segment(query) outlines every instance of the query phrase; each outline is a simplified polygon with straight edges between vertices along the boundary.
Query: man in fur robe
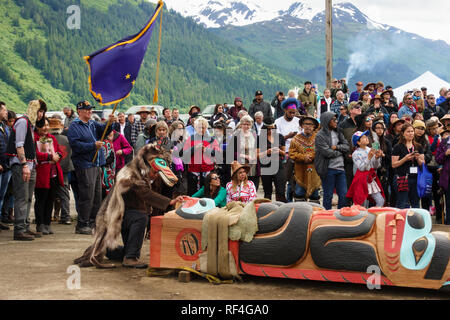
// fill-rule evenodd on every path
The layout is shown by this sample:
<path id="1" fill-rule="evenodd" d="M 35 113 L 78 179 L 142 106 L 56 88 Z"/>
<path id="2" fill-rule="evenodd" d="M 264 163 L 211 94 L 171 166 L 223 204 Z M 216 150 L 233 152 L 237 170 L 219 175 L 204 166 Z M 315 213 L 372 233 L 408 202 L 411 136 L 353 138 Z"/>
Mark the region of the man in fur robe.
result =
<path id="1" fill-rule="evenodd" d="M 184 199 L 182 195 L 172 200 L 152 190 L 153 183 L 160 179 L 167 185 L 172 186 L 177 182 L 177 178 L 169 168 L 170 154 L 156 144 L 148 144 L 139 150 L 138 155 L 118 173 L 115 185 L 103 202 L 96 218 L 96 227 L 94 235 L 94 243 L 88 247 L 82 256 L 74 261 L 82 267 L 95 266 L 99 268 L 109 268 L 116 267 L 112 264 L 104 264 L 102 259 L 105 255 L 114 260 L 121 259 L 124 267 L 144 268 L 148 265 L 139 261 L 148 215 L 153 208 L 165 211 L 171 206 Z M 118 246 L 117 241 L 121 232 L 124 246 Z"/>

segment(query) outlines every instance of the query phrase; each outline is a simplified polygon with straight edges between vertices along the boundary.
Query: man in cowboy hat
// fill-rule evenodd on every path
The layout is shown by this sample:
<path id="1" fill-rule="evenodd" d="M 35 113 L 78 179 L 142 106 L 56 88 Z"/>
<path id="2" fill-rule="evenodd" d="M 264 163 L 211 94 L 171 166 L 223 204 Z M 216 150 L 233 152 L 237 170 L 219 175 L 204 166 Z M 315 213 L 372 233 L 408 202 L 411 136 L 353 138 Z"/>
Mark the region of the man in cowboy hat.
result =
<path id="1" fill-rule="evenodd" d="M 322 184 L 314 166 L 315 150 L 315 139 L 319 123 L 314 117 L 306 116 L 301 118 L 299 122 L 303 132 L 296 135 L 293 139 L 290 146 L 290 157 L 295 163 L 294 172 L 295 184 L 294 195 L 302 201 L 306 201 L 306 199 L 318 203 L 319 199 L 319 189 Z"/>
<path id="2" fill-rule="evenodd" d="M 147 107 L 143 106 L 136 112 L 140 117 L 140 119 L 135 121 L 132 127 L 131 134 L 131 139 L 133 148 L 135 144 L 138 136 L 142 131 L 149 116 L 150 112 L 150 111 Z"/>
<path id="3" fill-rule="evenodd" d="M 69 175 L 69 173 L 74 171 L 74 167 L 71 159 L 72 153 L 68 138 L 64 135 L 62 133 L 64 126 L 58 114 L 54 114 L 49 120 L 49 127 L 50 133 L 54 136 L 58 143 L 62 152 L 62 158 L 60 161 L 60 165 L 63 172 L 63 176 L 64 186 L 59 185 L 61 184 L 56 184 L 56 188 L 55 192 L 56 194 L 55 198 L 59 199 L 58 203 L 55 200 L 55 208 L 59 203 L 60 211 L 60 216 L 59 223 L 69 225 L 71 224 L 70 209 Z"/>

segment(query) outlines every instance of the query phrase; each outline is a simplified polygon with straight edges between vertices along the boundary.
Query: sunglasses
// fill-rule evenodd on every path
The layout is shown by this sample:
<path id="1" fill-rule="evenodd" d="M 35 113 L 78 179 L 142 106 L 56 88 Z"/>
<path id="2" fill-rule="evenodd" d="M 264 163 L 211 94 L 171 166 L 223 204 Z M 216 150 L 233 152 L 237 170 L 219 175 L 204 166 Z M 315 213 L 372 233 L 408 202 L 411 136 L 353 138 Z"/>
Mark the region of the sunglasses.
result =
<path id="1" fill-rule="evenodd" d="M 217 180 L 221 179 L 217 176 L 218 177 L 211 177 L 211 180 Z"/>
<path id="2" fill-rule="evenodd" d="M 365 121 L 368 122 L 372 121 L 372 118 L 366 118 Z"/>

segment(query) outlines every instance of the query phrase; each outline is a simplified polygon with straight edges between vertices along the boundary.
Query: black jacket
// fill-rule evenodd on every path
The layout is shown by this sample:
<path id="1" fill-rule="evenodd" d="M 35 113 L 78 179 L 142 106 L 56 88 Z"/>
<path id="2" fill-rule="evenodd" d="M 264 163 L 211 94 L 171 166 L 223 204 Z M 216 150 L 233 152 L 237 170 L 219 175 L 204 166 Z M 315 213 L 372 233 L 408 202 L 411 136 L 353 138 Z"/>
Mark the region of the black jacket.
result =
<path id="1" fill-rule="evenodd" d="M 129 144 L 132 145 L 131 134 L 132 129 L 132 125 L 128 122 L 125 122 L 124 135 Z M 120 124 L 117 122 L 116 122 L 112 124 L 112 129 L 120 133 Z"/>
<path id="2" fill-rule="evenodd" d="M 328 167 L 330 159 L 342 156 L 345 158 L 345 154 L 350 153 L 350 147 L 347 141 L 342 133 L 338 131 L 339 142 L 336 150 L 331 150 L 332 143 L 332 139 L 330 130 L 328 126 L 331 119 L 336 116 L 334 112 L 326 112 L 320 116 L 320 122 L 322 125 L 321 130 L 317 133 L 315 141 L 315 149 L 316 155 L 314 161 L 314 165 L 319 176 L 323 179 L 326 177 L 328 171 Z"/>

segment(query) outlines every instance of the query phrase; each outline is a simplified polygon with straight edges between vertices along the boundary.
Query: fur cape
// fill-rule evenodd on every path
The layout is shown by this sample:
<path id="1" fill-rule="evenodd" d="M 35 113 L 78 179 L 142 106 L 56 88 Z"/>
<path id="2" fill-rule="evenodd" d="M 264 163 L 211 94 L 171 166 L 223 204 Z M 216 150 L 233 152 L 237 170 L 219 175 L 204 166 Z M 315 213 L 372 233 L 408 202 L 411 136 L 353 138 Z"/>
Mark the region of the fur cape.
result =
<path id="1" fill-rule="evenodd" d="M 151 188 L 151 181 L 149 180 L 150 164 L 155 158 L 161 158 L 170 163 L 171 155 L 162 148 L 155 144 L 149 144 L 140 149 L 137 156 L 123 168 L 118 173 L 115 184 L 110 192 L 103 202 L 96 217 L 96 225 L 94 235 L 94 243 L 86 249 L 82 256 L 74 260 L 74 263 L 84 267 L 95 266 L 99 268 L 111 268 L 116 266 L 109 264 L 104 264 L 103 259 L 107 249 L 115 249 L 118 245 L 117 241 L 120 234 L 125 208 L 125 204 L 122 196 L 133 187 L 144 188 Z"/>

